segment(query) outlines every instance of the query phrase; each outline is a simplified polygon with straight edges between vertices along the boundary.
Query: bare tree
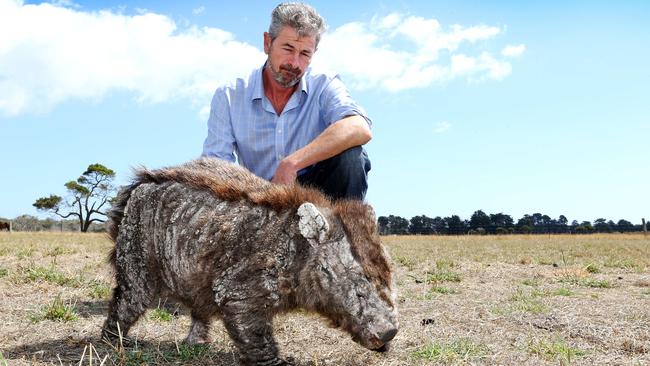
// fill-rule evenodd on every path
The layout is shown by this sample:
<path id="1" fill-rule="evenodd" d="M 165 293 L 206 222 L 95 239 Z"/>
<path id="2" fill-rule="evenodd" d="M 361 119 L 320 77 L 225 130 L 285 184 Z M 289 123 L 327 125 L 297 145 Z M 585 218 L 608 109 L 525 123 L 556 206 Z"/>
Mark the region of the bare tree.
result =
<path id="1" fill-rule="evenodd" d="M 115 188 L 112 183 L 115 176 L 114 171 L 100 164 L 91 164 L 85 172 L 75 181 L 70 181 L 65 184 L 68 194 L 66 201 L 61 196 L 53 195 L 37 199 L 33 206 L 40 210 L 53 213 L 63 218 L 73 217 L 77 217 L 79 221 L 79 227 L 81 232 L 87 232 L 92 222 L 104 222 L 105 218 L 97 218 L 96 215 L 106 216 L 106 211 L 115 192 Z"/>

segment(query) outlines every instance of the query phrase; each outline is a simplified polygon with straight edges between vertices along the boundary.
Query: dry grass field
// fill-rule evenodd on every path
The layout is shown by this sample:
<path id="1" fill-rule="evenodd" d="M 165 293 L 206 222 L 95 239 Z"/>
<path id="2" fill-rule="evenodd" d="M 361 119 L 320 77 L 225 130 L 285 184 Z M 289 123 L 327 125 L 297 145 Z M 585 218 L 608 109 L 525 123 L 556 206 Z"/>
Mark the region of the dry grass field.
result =
<path id="1" fill-rule="evenodd" d="M 286 315 L 275 319 L 276 336 L 283 355 L 292 357 L 298 365 L 422 365 L 455 364 L 516 365 L 650 365 L 650 239 L 639 235 L 610 234 L 584 236 L 384 237 L 383 241 L 391 253 L 398 281 L 401 326 L 390 353 L 380 354 L 365 350 L 339 330 L 331 329 L 315 315 L 302 313 Z M 138 342 L 130 348 L 114 348 L 101 342 L 99 336 L 112 286 L 111 274 L 105 259 L 112 244 L 100 234 L 30 233 L 0 233 L 0 365 L 172 365 L 237 365 L 236 354 L 220 322 L 215 320 L 212 345 L 191 347 L 181 344 L 189 326 L 187 311 L 164 299 L 135 325 L 130 334 Z"/>

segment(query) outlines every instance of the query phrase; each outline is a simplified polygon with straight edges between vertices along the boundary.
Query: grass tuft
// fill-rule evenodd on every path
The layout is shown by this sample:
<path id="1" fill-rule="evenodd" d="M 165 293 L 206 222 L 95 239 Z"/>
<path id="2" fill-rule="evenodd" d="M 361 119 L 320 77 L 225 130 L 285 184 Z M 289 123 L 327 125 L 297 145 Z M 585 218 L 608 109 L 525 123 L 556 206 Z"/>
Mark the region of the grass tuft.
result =
<path id="1" fill-rule="evenodd" d="M 541 280 L 539 279 L 534 278 L 532 279 L 524 279 L 522 282 L 523 285 L 534 287 L 537 287 L 541 285 Z"/>
<path id="2" fill-rule="evenodd" d="M 469 361 L 483 358 L 490 352 L 487 346 L 481 343 L 477 344 L 466 338 L 461 338 L 449 343 L 435 343 L 424 346 L 417 349 L 411 353 L 412 357 L 429 361 L 449 363 L 456 362 Z"/>
<path id="3" fill-rule="evenodd" d="M 33 266 L 27 267 L 24 271 L 25 279 L 29 282 L 43 281 L 53 283 L 61 286 L 80 287 L 83 281 L 79 278 L 68 277 L 62 272 L 52 265 L 49 267 Z"/>
<path id="4" fill-rule="evenodd" d="M 398 256 L 393 260 L 397 263 L 405 267 L 410 271 L 412 271 L 415 267 L 417 263 L 415 260 L 409 257 L 403 256 Z"/>
<path id="5" fill-rule="evenodd" d="M 549 308 L 541 302 L 540 298 L 547 295 L 546 293 L 538 290 L 526 291 L 519 287 L 516 292 L 509 298 L 510 304 L 503 306 L 497 306 L 491 310 L 494 314 L 503 315 L 515 312 L 525 312 L 535 314 L 544 314 L 549 312 Z"/>
<path id="6" fill-rule="evenodd" d="M 638 271 L 642 271 L 644 266 L 640 264 L 636 261 L 632 259 L 608 258 L 603 264 L 605 267 L 622 269 Z"/>
<path id="7" fill-rule="evenodd" d="M 162 322 L 169 322 L 172 320 L 172 316 L 168 311 L 163 308 L 157 307 L 158 308 L 154 309 L 150 312 L 149 319 Z"/>
<path id="8" fill-rule="evenodd" d="M 40 312 L 32 313 L 29 317 L 32 322 L 36 323 L 45 320 L 64 322 L 74 321 L 78 319 L 75 307 L 69 304 L 65 304 L 61 298 L 57 296 L 52 303 L 46 305 L 41 308 Z"/>
<path id="9" fill-rule="evenodd" d="M 578 348 L 572 347 L 566 343 L 566 341 L 560 338 L 549 340 L 550 339 L 529 340 L 527 347 L 528 353 L 538 356 L 548 361 L 558 361 L 560 365 L 568 365 L 577 357 L 585 355 L 584 351 Z"/>
<path id="10" fill-rule="evenodd" d="M 8 269 L 0 267 L 0 278 L 6 277 L 8 274 Z"/>
<path id="11" fill-rule="evenodd" d="M 436 260 L 436 268 L 438 271 L 442 271 L 451 269 L 457 267 L 456 263 L 452 260 L 447 258 L 443 258 L 443 259 Z"/>
<path id="12" fill-rule="evenodd" d="M 551 292 L 552 295 L 559 296 L 571 296 L 574 294 L 571 290 L 564 287 L 561 287 Z"/>
<path id="13" fill-rule="evenodd" d="M 434 272 L 427 272 L 427 282 L 431 283 L 450 282 L 461 282 L 462 278 L 460 274 L 447 270 L 438 270 Z"/>
<path id="14" fill-rule="evenodd" d="M 108 298 L 111 292 L 110 286 L 106 283 L 100 280 L 91 280 L 89 284 L 89 296 L 94 299 L 103 299 Z"/>
<path id="15" fill-rule="evenodd" d="M 430 292 L 432 293 L 436 293 L 445 295 L 450 294 L 458 294 L 458 291 L 452 288 L 450 288 L 442 286 L 435 285 L 431 287 Z"/>
<path id="16" fill-rule="evenodd" d="M 28 258 L 33 256 L 35 250 L 34 247 L 30 247 L 26 248 L 23 248 L 16 252 L 16 255 L 18 259 L 23 259 Z"/>
<path id="17" fill-rule="evenodd" d="M 583 287 L 596 288 L 612 288 L 615 286 L 607 280 L 598 280 L 593 278 L 577 276 L 568 275 L 560 278 L 557 282 L 563 283 L 570 284 Z"/>
<path id="18" fill-rule="evenodd" d="M 588 272 L 593 274 L 602 272 L 601 271 L 600 268 L 595 264 L 594 263 L 590 263 L 583 269 Z"/>

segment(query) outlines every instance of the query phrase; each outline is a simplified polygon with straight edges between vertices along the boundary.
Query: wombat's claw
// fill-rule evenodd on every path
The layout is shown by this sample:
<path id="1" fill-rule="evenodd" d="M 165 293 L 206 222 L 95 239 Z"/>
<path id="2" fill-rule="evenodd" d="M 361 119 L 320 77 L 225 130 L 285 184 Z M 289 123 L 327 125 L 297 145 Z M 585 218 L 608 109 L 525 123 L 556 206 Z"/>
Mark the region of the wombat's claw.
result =
<path id="1" fill-rule="evenodd" d="M 126 337 L 121 337 L 116 333 L 106 330 L 102 331 L 101 340 L 106 343 L 113 346 L 118 347 L 129 347 L 135 344 L 135 341 L 130 338 Z"/>

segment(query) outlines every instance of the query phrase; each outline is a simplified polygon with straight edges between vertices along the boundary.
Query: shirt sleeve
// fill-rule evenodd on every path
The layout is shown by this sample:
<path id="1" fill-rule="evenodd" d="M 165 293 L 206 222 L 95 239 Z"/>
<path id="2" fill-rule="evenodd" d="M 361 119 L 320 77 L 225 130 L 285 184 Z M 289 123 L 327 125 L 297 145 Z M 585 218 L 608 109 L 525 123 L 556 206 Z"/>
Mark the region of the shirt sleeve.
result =
<path id="1" fill-rule="evenodd" d="M 364 109 L 353 100 L 344 84 L 340 79 L 338 75 L 335 75 L 331 80 L 327 86 L 324 89 L 320 99 L 322 115 L 325 123 L 328 126 L 346 117 L 354 115 L 358 115 L 364 118 L 367 122 L 369 126 L 372 126 L 372 121 L 367 115 Z"/>
<path id="2" fill-rule="evenodd" d="M 211 102 L 211 106 L 210 115 L 208 121 L 208 133 L 203 145 L 203 149 L 202 156 L 213 157 L 234 163 L 236 159 L 234 154 L 236 146 L 229 110 L 230 108 L 225 87 L 217 89 Z"/>

